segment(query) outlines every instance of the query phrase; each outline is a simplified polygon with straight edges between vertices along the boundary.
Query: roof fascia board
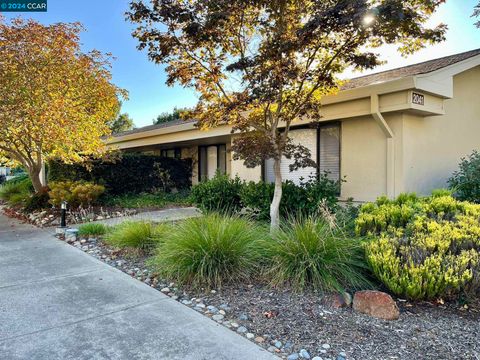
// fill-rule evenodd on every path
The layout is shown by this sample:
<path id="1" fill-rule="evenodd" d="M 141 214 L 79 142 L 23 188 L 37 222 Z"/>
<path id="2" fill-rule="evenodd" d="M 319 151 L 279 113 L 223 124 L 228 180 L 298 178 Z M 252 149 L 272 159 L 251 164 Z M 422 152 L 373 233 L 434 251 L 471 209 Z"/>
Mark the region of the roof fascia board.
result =
<path id="1" fill-rule="evenodd" d="M 453 77 L 458 74 L 480 65 L 480 55 L 477 55 L 470 58 L 445 67 L 425 74 L 417 75 L 416 78 L 416 88 L 422 90 L 448 98 L 453 98 Z"/>
<path id="2" fill-rule="evenodd" d="M 415 85 L 415 80 L 413 76 L 410 76 L 393 80 L 352 89 L 340 91 L 338 94 L 325 96 L 322 100 L 322 105 L 326 105 L 331 104 L 369 97 L 375 94 L 379 95 L 404 90 L 412 89 Z"/>
<path id="3" fill-rule="evenodd" d="M 179 132 L 191 130 L 195 129 L 195 122 L 190 122 L 188 123 L 182 124 L 160 128 L 142 132 L 138 132 L 121 136 L 117 136 L 109 139 L 108 143 L 111 144 L 122 142 L 135 139 L 150 137 L 159 135 Z"/>

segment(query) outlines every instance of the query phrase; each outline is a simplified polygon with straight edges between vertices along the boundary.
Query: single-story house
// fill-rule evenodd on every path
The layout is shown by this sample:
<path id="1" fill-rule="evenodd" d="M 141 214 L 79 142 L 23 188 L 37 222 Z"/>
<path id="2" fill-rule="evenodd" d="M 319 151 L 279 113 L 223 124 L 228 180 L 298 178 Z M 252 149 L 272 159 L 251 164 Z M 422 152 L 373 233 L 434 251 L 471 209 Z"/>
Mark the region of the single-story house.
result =
<path id="1" fill-rule="evenodd" d="M 370 201 L 383 194 L 393 197 L 403 192 L 430 193 L 433 189 L 445 187 L 447 180 L 458 165 L 460 158 L 480 148 L 480 49 L 478 49 L 413 65 L 351 79 L 338 94 L 323 99 L 323 117 L 319 120 L 321 127 L 315 128 L 302 123 L 292 129 L 291 136 L 294 141 L 309 147 L 319 168 L 305 168 L 290 173 L 287 160 L 283 161 L 283 177 L 297 182 L 319 172 L 330 171 L 330 177 L 346 179 L 341 188 L 341 199 L 353 198 L 358 201 Z M 126 151 L 137 151 L 194 159 L 194 170 L 192 176 L 193 183 L 212 177 L 217 170 L 246 180 L 261 181 L 273 181 L 272 162 L 266 161 L 263 167 L 246 168 L 241 161 L 233 160 L 231 149 L 232 140 L 231 127 L 226 125 L 204 131 L 195 127 L 194 121 L 174 121 L 168 123 L 144 127 L 118 134 L 109 141 L 110 145 Z"/>

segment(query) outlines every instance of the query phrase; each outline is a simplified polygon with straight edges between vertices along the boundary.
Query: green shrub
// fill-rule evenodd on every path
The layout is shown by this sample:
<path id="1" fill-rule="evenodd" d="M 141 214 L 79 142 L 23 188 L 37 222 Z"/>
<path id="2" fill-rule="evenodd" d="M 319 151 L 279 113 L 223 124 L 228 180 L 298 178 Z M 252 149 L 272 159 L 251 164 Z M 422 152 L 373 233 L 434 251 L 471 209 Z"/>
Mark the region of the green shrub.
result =
<path id="1" fill-rule="evenodd" d="M 448 181 L 449 186 L 454 192 L 456 197 L 461 200 L 465 200 L 477 203 L 480 203 L 480 151 L 474 150 L 468 157 L 460 159 L 459 170 L 454 172 L 452 176 Z"/>
<path id="2" fill-rule="evenodd" d="M 50 201 L 49 193 L 49 188 L 44 186 L 41 190 L 32 194 L 25 200 L 24 209 L 24 210 L 28 212 L 32 212 L 38 210 L 45 209 L 49 207 L 49 199 Z"/>
<path id="3" fill-rule="evenodd" d="M 313 215 L 318 213 L 320 204 L 322 204 L 332 210 L 336 210 L 338 201 L 337 197 L 340 189 L 339 183 L 328 178 L 328 174 L 324 174 L 318 179 L 311 179 L 299 185 L 287 180 L 282 185 L 282 198 L 280 206 L 280 213 L 282 217 L 286 218 L 292 215 L 300 214 L 305 215 Z M 270 220 L 270 204 L 273 198 L 274 192 L 274 184 L 262 182 L 250 182 L 248 183 L 243 183 L 240 192 L 240 197 L 241 203 L 247 212 L 259 220 Z"/>
<path id="4" fill-rule="evenodd" d="M 168 225 L 163 223 L 161 224 L 155 225 L 149 222 L 139 221 L 126 221 L 116 226 L 107 233 L 105 239 L 106 243 L 113 246 L 121 248 L 137 248 L 147 252 L 152 250 L 162 239 L 168 229 Z"/>
<path id="5" fill-rule="evenodd" d="M 151 155 L 133 153 L 129 154 L 122 154 L 118 159 L 98 159 L 92 160 L 88 163 L 89 169 L 83 164 L 65 164 L 58 160 L 50 161 L 48 165 L 49 171 L 48 173 L 49 181 L 76 181 L 81 180 L 85 182 L 91 182 L 104 185 L 107 193 L 111 195 L 119 195 L 131 193 L 153 192 L 157 189 L 171 188 L 182 189 L 188 189 L 191 185 L 192 163 L 191 159 L 186 159 L 168 158 L 155 155 Z M 168 176 L 168 184 L 164 182 Z"/>
<path id="6" fill-rule="evenodd" d="M 108 229 L 106 225 L 99 223 L 88 223 L 86 224 L 80 225 L 78 229 L 78 235 L 83 237 L 94 236 L 101 236 L 106 234 Z"/>
<path id="7" fill-rule="evenodd" d="M 224 175 L 217 173 L 214 178 L 207 181 L 204 181 L 192 187 L 191 194 L 192 200 L 200 209 L 208 211 L 235 212 L 241 209 L 240 197 L 239 193 L 242 186 L 241 180 L 237 177 L 231 179 L 228 175 Z"/>
<path id="8" fill-rule="evenodd" d="M 8 204 L 12 206 L 24 205 L 33 192 L 33 186 L 31 181 L 28 176 L 20 176 L 6 182 L 0 186 L 0 199 L 4 200 Z"/>
<path id="9" fill-rule="evenodd" d="M 219 287 L 224 283 L 247 280 L 257 272 L 262 255 L 262 241 L 266 234 L 266 230 L 247 220 L 234 216 L 227 216 L 216 214 L 209 214 L 203 217 L 187 219 L 177 224 L 174 230 L 165 235 L 164 240 L 158 247 L 157 255 L 152 259 L 152 264 L 160 274 L 173 279 L 196 286 Z"/>
<path id="10" fill-rule="evenodd" d="M 237 212 L 241 210 L 259 220 L 270 220 L 270 206 L 274 193 L 274 184 L 262 182 L 242 182 L 238 177 L 231 179 L 226 175 L 217 174 L 213 179 L 200 183 L 192 188 L 192 201 L 203 210 L 216 211 L 226 211 Z M 291 181 L 285 181 L 282 186 L 282 200 L 280 206 L 280 212 L 283 217 L 300 213 L 308 215 L 318 213 L 320 204 L 326 205 L 334 211 L 337 207 L 337 198 L 339 191 L 339 182 L 330 180 L 326 174 L 317 179 L 313 179 L 297 185 Z"/>
<path id="11" fill-rule="evenodd" d="M 358 235 L 362 236 L 375 234 L 379 234 L 386 231 L 390 233 L 394 233 L 398 230 L 402 231 L 408 223 L 412 220 L 415 215 L 421 211 L 421 204 L 415 194 L 400 194 L 396 200 L 390 200 L 384 196 L 378 198 L 375 203 L 370 203 L 364 204 L 361 208 L 360 213 L 356 221 L 356 231 Z"/>
<path id="12" fill-rule="evenodd" d="M 363 206 L 357 220 L 357 233 L 375 236 L 366 247 L 367 258 L 375 275 L 396 295 L 412 299 L 457 298 L 463 293 L 474 294 L 480 291 L 480 209 L 480 205 L 457 201 L 444 191 L 435 191 L 433 196 L 422 198 L 405 195 L 393 201 L 386 201 L 382 199 L 376 203 Z"/>
<path id="13" fill-rule="evenodd" d="M 59 206 L 63 201 L 67 201 L 71 207 L 76 207 L 81 206 L 83 207 L 91 205 L 96 202 L 105 190 L 104 186 L 96 184 L 79 181 L 78 182 L 68 181 L 62 182 L 54 182 L 50 183 L 50 192 L 49 190 L 50 203 L 55 206 Z"/>
<path id="14" fill-rule="evenodd" d="M 255 182 L 251 181 L 243 184 L 240 188 L 239 196 L 244 212 L 254 217 L 255 219 L 268 221 L 270 218 L 270 204 L 273 198 L 274 190 L 274 184 L 262 182 Z"/>
<path id="15" fill-rule="evenodd" d="M 360 240 L 348 237 L 338 229 L 332 229 L 324 220 L 311 217 L 303 218 L 292 218 L 287 222 L 282 224 L 280 228 L 272 233 L 273 240 L 269 245 L 269 257 L 271 261 L 266 274 L 272 279 L 273 285 L 288 285 L 297 290 L 302 290 L 308 287 L 325 291 L 342 291 L 346 289 L 359 289 L 372 286 L 367 279 L 368 267 L 365 260 L 363 247 Z"/>

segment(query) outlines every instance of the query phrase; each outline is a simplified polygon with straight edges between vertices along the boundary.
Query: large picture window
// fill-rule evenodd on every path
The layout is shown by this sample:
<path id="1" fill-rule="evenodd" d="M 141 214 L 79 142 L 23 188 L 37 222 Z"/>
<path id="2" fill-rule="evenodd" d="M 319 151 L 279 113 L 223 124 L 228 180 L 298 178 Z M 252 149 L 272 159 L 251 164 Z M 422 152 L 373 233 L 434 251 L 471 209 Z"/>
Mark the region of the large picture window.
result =
<path id="1" fill-rule="evenodd" d="M 282 178 L 283 181 L 289 180 L 297 184 L 305 181 L 322 174 L 327 173 L 329 178 L 333 180 L 340 180 L 340 123 L 334 123 L 321 126 L 317 129 L 308 128 L 294 129 L 290 131 L 290 137 L 293 143 L 303 145 L 309 149 L 312 157 L 317 164 L 317 168 L 308 167 L 299 169 L 294 171 L 290 171 L 290 166 L 294 161 L 291 159 L 282 158 L 281 168 Z M 266 160 L 264 166 L 264 180 L 267 182 L 274 182 L 275 178 L 273 170 L 273 160 Z"/>

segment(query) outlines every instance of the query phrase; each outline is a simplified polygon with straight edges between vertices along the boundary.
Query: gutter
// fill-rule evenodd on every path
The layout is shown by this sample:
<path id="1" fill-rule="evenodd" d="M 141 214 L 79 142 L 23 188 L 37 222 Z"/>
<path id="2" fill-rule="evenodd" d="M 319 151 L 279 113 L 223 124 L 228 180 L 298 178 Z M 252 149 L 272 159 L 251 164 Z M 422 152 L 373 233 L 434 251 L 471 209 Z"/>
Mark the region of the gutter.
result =
<path id="1" fill-rule="evenodd" d="M 395 137 L 393 132 L 385 120 L 379 109 L 379 98 L 378 94 L 373 94 L 370 96 L 371 104 L 371 114 L 374 119 L 384 134 L 386 138 L 387 142 L 386 155 L 386 195 L 390 198 L 395 198 Z"/>

